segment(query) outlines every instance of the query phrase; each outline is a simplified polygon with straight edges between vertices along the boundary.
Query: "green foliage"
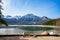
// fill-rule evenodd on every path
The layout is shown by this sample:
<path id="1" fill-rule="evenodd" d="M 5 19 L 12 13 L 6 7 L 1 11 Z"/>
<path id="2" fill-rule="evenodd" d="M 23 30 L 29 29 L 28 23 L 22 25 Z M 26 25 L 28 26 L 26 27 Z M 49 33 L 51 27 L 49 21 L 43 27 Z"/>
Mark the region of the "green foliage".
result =
<path id="1" fill-rule="evenodd" d="M 56 25 L 57 21 L 60 20 L 60 18 L 56 19 L 54 19 L 43 23 L 43 25 Z"/>
<path id="2" fill-rule="evenodd" d="M 7 22 L 2 19 L 0 19 L 0 25 L 5 24 L 7 26 L 9 25 L 6 23 Z"/>
<path id="3" fill-rule="evenodd" d="M 2 19 L 2 14 L 1 9 L 2 11 L 2 7 L 1 4 L 0 3 L 0 5 L 0 25 L 5 24 L 7 26 L 8 26 L 7 22 Z M 0 2 L 1 3 L 3 2 L 1 1 L 3 0 L 0 0 Z"/>
<path id="4" fill-rule="evenodd" d="M 3 1 L 0 0 L 0 1 L 1 2 Z"/>

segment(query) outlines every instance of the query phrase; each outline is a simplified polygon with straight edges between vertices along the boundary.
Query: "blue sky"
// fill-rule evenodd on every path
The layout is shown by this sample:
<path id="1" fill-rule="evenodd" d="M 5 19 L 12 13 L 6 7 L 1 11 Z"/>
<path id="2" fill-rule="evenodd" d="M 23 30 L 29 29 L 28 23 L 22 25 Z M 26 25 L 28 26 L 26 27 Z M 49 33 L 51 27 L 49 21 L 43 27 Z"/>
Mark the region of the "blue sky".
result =
<path id="1" fill-rule="evenodd" d="M 46 16 L 50 18 L 59 18 L 60 16 L 60 0 L 3 0 L 3 3 L 5 4 L 2 4 L 4 9 L 3 11 L 3 15 L 7 16 L 5 15 L 17 16 L 15 15 L 22 16 L 27 14 L 31 14 L 31 13 L 38 16 L 43 17 L 41 16 Z"/>

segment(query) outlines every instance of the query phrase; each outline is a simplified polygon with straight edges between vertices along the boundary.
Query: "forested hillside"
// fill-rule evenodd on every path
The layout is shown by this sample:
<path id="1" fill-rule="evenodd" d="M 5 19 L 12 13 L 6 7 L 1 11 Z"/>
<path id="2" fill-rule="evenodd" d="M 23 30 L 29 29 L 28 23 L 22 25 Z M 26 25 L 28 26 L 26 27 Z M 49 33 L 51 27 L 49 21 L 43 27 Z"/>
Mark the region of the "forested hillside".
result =
<path id="1" fill-rule="evenodd" d="M 43 23 L 43 25 L 53 25 L 60 26 L 60 18 L 56 19 L 54 19 Z"/>

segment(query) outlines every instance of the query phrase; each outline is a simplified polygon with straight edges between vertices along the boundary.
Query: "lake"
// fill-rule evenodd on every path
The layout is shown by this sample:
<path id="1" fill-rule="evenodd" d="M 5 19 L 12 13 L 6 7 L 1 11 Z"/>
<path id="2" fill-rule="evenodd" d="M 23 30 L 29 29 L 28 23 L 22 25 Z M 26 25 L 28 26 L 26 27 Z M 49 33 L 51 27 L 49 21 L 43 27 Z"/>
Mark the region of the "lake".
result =
<path id="1" fill-rule="evenodd" d="M 9 25 L 8 27 L 4 26 L 0 26 L 0 35 L 18 35 L 23 33 L 24 32 L 32 34 L 40 34 L 45 31 L 49 32 L 51 34 L 59 34 L 60 36 L 60 28 L 59 28 L 55 26 L 49 26 L 43 25 L 45 26 L 41 25 Z"/>

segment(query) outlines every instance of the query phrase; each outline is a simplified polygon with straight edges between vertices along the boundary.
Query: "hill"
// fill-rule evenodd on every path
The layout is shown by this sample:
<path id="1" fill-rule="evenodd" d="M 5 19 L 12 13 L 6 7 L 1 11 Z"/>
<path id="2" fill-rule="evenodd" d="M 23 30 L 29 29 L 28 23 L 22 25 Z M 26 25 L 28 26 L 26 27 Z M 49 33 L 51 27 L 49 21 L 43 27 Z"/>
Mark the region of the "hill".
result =
<path id="1" fill-rule="evenodd" d="M 43 25 L 51 25 L 60 26 L 60 18 L 56 19 L 54 19 L 43 23 Z"/>

